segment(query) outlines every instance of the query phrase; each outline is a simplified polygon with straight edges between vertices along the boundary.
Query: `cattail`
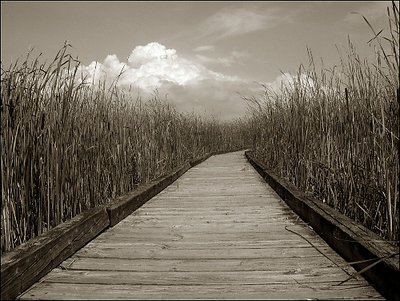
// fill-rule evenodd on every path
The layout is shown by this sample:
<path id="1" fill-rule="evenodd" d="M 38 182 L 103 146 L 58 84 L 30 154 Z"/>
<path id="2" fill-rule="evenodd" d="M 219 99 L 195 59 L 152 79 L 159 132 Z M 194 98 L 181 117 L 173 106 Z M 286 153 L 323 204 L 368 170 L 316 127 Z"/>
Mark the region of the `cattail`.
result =
<path id="1" fill-rule="evenodd" d="M 137 99 L 116 87 L 117 80 L 108 87 L 104 81 L 89 85 L 77 82 L 79 63 L 68 54 L 68 47 L 66 43 L 47 67 L 36 58 L 30 66 L 29 59 L 11 66 L 5 71 L 2 67 L 1 86 L 2 101 L 1 112 L 1 173 L 2 183 L 1 252 L 7 251 L 92 207 L 106 203 L 118 196 L 136 188 L 138 184 L 149 181 L 200 155 L 213 151 L 224 150 L 235 150 L 244 147 L 249 136 L 248 126 L 238 120 L 226 124 L 211 118 L 179 113 L 156 93 L 148 102 Z"/>
<path id="2" fill-rule="evenodd" d="M 389 36 L 382 38 L 375 32 L 369 22 L 365 18 L 375 37 L 370 41 L 377 44 L 374 63 L 360 58 L 349 38 L 347 57 L 341 56 L 339 65 L 330 72 L 323 66 L 319 72 L 308 49 L 310 63 L 307 68 L 301 66 L 291 85 L 282 87 L 274 93 L 265 92 L 263 98 L 247 97 L 250 102 L 249 109 L 252 113 L 253 145 L 257 156 L 279 175 L 287 179 L 306 192 L 366 226 L 383 237 L 398 243 L 399 233 L 399 138 L 400 128 L 399 73 L 398 54 L 399 36 L 398 7 L 394 1 L 391 14 L 388 9 L 389 27 Z"/>

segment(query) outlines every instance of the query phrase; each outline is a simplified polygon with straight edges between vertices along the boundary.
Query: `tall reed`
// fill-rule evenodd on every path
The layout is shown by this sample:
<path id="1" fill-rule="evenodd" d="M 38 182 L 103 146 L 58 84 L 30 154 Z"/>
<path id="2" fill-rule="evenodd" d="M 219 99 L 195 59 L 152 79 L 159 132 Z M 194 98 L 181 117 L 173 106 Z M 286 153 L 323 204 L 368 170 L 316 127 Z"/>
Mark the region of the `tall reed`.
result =
<path id="1" fill-rule="evenodd" d="M 375 44 L 375 61 L 360 58 L 354 46 L 349 39 L 347 55 L 341 57 L 338 66 L 328 70 L 324 66 L 317 68 L 310 50 L 308 67 L 301 65 L 296 75 L 291 78 L 290 84 L 282 85 L 278 91 L 265 84 L 262 97 L 245 97 L 252 112 L 253 132 L 253 146 L 257 156 L 279 175 L 289 180 L 299 188 L 355 220 L 363 224 L 383 237 L 398 243 L 399 237 L 399 115 L 399 63 L 398 59 L 399 39 L 399 10 L 394 1 L 390 10 L 388 7 L 389 34 L 384 38 L 374 31 L 374 38 L 369 42 Z M 366 18 L 367 24 L 373 29 Z"/>
<path id="2" fill-rule="evenodd" d="M 133 99 L 130 95 L 116 88 L 115 84 L 108 88 L 104 81 L 91 86 L 77 81 L 79 63 L 68 54 L 69 45 L 64 45 L 50 64 L 40 63 L 40 57 L 31 60 L 29 54 L 23 62 L 15 64 L 1 71 L 1 169 L 2 185 L 1 252 L 9 251 L 17 246 L 90 208 L 107 202 L 119 195 L 133 189 L 140 183 L 149 181 L 171 170 L 186 161 L 211 151 L 243 149 L 247 137 L 239 119 L 226 125 L 214 119 L 179 113 L 170 105 L 156 94 L 149 100 Z"/>

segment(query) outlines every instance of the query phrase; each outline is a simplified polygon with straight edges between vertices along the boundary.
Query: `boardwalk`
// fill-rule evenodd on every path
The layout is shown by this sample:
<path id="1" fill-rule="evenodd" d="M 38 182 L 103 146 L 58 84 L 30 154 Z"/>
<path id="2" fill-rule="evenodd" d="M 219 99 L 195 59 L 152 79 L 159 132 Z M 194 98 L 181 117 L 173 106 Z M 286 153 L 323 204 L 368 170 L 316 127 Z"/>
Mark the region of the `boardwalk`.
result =
<path id="1" fill-rule="evenodd" d="M 303 222 L 290 209 L 264 181 L 246 160 L 242 151 L 229 154 L 214 156 L 190 170 L 174 183 L 116 226 L 107 230 L 55 269 L 22 295 L 20 299 L 122 299 L 241 298 L 286 298 L 382 298 L 361 276 L 340 285 L 337 285 L 355 271 Z"/>

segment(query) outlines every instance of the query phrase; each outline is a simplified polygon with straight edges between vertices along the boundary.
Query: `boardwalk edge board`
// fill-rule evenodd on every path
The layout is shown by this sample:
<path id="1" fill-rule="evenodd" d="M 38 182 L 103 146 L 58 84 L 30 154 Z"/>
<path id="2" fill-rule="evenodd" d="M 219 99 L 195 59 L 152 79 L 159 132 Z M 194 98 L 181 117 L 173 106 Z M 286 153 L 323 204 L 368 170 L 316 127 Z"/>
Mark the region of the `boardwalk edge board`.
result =
<path id="1" fill-rule="evenodd" d="M 207 154 L 197 159 L 193 160 L 189 163 L 191 168 L 192 167 L 193 167 L 199 164 L 204 161 L 210 157 L 211 157 L 212 154 Z"/>
<path id="2" fill-rule="evenodd" d="M 14 299 L 32 285 L 67 258 L 73 254 L 108 227 L 109 222 L 107 213 L 105 208 L 97 207 L 88 210 L 44 233 L 28 241 L 14 250 L 4 254 L 1 259 L 1 300 Z"/>
<path id="3" fill-rule="evenodd" d="M 356 263 L 352 265 L 358 272 L 382 258 L 381 262 L 360 274 L 386 298 L 392 300 L 400 300 L 400 291 L 398 288 L 398 279 L 400 279 L 398 248 L 381 238 L 376 234 L 325 204 L 314 199 L 299 191 L 297 187 L 285 180 L 278 177 L 273 173 L 262 163 L 256 159 L 251 151 L 246 151 L 245 155 L 248 160 L 256 170 L 263 178 L 292 209 L 297 214 L 317 232 L 333 249 L 349 262 L 363 261 L 372 259 L 372 261 Z"/>
<path id="4" fill-rule="evenodd" d="M 109 227 L 113 226 L 133 212 L 147 201 L 171 184 L 189 169 L 207 159 L 211 156 L 218 153 L 210 153 L 199 158 L 186 163 L 172 171 L 168 175 L 162 176 L 147 184 L 141 185 L 135 190 L 120 197 L 111 203 L 96 207 L 88 210 L 19 246 L 12 251 L 4 253 L 1 257 L 1 300 L 11 300 L 15 299 L 54 268 Z"/>
<path id="5" fill-rule="evenodd" d="M 111 227 L 115 225 L 125 218 L 149 200 L 160 192 L 166 187 L 172 183 L 188 170 L 191 166 L 190 167 L 190 163 L 185 163 L 184 165 L 174 170 L 173 172 L 166 176 L 159 178 L 156 180 L 142 186 L 130 193 L 124 195 L 118 198 L 106 207 L 109 217 L 110 225 Z"/>

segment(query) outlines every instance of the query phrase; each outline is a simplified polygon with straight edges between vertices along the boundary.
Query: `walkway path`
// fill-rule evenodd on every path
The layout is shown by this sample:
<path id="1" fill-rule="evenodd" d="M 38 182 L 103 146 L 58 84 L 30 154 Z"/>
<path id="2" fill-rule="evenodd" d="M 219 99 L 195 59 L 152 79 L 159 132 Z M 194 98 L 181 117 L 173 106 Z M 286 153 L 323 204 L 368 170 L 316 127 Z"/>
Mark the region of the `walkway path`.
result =
<path id="1" fill-rule="evenodd" d="M 228 154 L 213 156 L 190 170 L 174 183 L 116 226 L 105 231 L 22 295 L 20 299 L 91 299 L 136 299 L 227 298 L 231 299 L 306 298 L 382 298 L 361 276 L 340 285 L 337 285 L 355 271 L 303 222 L 297 216 L 263 180 L 247 161 L 242 151 Z M 307 238 L 316 248 L 312 246 L 300 236 Z"/>

